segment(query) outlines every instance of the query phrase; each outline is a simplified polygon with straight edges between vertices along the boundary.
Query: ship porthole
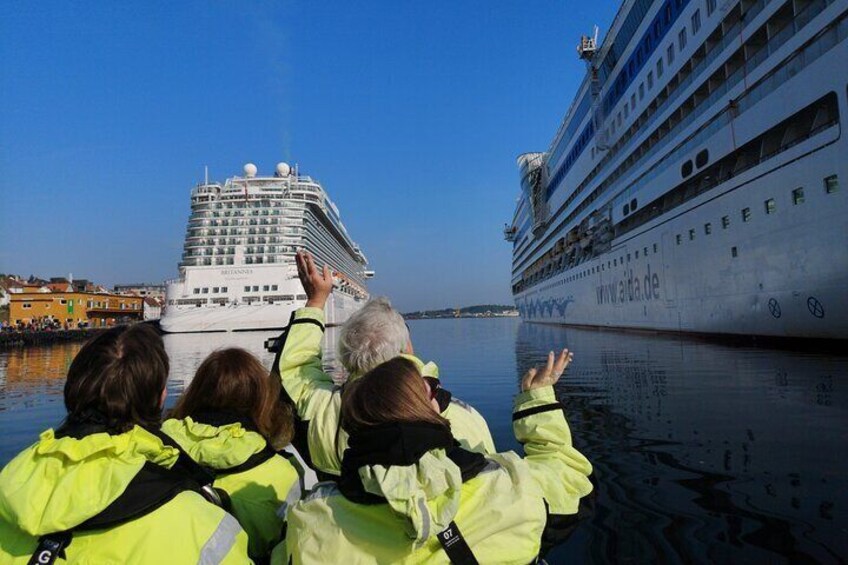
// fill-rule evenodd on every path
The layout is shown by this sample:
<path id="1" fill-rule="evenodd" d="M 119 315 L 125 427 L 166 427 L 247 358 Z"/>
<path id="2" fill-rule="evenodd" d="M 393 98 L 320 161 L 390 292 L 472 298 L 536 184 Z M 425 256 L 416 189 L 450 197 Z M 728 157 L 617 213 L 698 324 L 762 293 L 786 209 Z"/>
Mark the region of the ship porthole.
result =
<path id="1" fill-rule="evenodd" d="M 807 305 L 808 309 L 812 315 L 818 318 L 823 318 L 825 314 L 823 306 L 819 300 L 812 296 L 810 296 L 807 301 Z"/>
<path id="2" fill-rule="evenodd" d="M 782 314 L 781 309 L 779 303 L 775 298 L 771 298 L 768 303 L 768 307 L 771 314 L 774 318 L 780 318 Z"/>

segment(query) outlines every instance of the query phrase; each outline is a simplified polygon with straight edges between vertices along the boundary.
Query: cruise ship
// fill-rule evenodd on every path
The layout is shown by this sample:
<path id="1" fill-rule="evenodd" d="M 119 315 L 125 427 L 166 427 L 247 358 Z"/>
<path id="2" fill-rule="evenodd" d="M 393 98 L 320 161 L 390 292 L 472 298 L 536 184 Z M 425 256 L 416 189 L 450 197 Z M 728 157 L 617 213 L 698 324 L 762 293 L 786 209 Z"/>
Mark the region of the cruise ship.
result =
<path id="1" fill-rule="evenodd" d="M 537 322 L 714 334 L 848 339 L 848 142 L 843 135 L 848 106 L 848 0 L 627 0 L 620 8 L 604 40 L 598 44 L 597 33 L 579 38 L 578 55 L 586 64 L 586 75 L 547 151 L 518 156 L 521 190 L 512 220 L 503 230 L 513 249 L 511 289 L 523 320 Z"/>
<path id="2" fill-rule="evenodd" d="M 341 324 L 369 298 L 365 282 L 375 274 L 368 269 L 366 256 L 348 234 L 337 208 L 319 183 L 285 163 L 278 163 L 272 176 L 260 176 L 254 163 L 244 165 L 244 176 L 232 177 L 222 184 L 206 180 L 191 190 L 191 209 L 178 279 L 166 282 L 166 306 L 159 326 L 167 333 L 263 330 L 282 328 L 286 325 L 292 312 L 305 304 L 306 296 L 297 276 L 295 253 L 299 250 L 311 251 L 319 266 L 330 265 L 334 270 L 334 289 L 325 309 L 327 325 Z"/>

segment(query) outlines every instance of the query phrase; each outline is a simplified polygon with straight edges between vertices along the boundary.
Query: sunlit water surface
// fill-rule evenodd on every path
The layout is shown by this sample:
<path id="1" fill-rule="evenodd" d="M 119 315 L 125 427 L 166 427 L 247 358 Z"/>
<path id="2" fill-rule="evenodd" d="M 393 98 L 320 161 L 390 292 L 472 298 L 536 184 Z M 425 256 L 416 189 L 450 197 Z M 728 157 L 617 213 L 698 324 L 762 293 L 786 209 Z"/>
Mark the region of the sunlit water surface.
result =
<path id="1" fill-rule="evenodd" d="M 511 405 L 522 371 L 542 361 L 551 348 L 568 347 L 576 353 L 574 363 L 558 386 L 577 447 L 594 463 L 598 487 L 594 514 L 547 561 L 552 562 L 836 562 L 848 560 L 848 357 L 729 346 L 681 338 L 522 324 L 516 319 L 415 320 L 409 323 L 418 356 L 438 362 L 445 387 L 480 410 L 487 419 L 500 450 L 521 449 L 511 434 Z M 64 374 L 81 344 L 60 345 L 0 352 L 0 465 L 33 441 L 41 430 L 58 424 L 63 417 L 62 392 Z M 269 366 L 273 357 L 262 348 L 269 333 L 165 335 L 171 366 L 169 405 L 181 392 L 206 354 L 220 347 L 241 346 L 255 353 Z M 337 330 L 328 331 L 325 364 L 339 375 L 332 353 Z"/>

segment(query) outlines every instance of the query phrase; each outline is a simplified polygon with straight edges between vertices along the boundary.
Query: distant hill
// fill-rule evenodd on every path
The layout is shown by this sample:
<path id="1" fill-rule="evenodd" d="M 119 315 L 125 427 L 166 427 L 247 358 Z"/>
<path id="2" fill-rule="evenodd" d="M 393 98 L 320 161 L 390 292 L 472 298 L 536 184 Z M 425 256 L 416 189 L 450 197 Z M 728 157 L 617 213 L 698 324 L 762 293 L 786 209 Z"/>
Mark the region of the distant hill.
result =
<path id="1" fill-rule="evenodd" d="M 437 310 L 416 311 L 402 314 L 405 319 L 457 318 L 464 317 L 514 317 L 518 316 L 518 312 L 514 306 L 510 305 L 498 305 L 488 304 L 463 307 L 458 309 L 452 308 L 448 308 Z"/>

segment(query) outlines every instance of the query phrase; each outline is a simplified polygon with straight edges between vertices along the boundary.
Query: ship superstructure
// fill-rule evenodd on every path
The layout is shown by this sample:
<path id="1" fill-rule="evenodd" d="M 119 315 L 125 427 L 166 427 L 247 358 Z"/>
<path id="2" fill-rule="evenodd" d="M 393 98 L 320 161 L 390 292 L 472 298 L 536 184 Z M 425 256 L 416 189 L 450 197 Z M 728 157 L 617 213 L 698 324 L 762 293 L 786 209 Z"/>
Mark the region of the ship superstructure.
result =
<path id="1" fill-rule="evenodd" d="M 512 289 L 521 315 L 528 321 L 692 332 L 835 338 L 848 338 L 848 204 L 846 190 L 848 144 L 844 135 L 848 94 L 848 0 L 626 0 L 601 45 L 592 37 L 582 37 L 577 51 L 587 64 L 587 75 L 548 150 L 519 156 L 521 190 L 512 222 L 505 227 L 505 238 L 513 244 Z"/>
<path id="2" fill-rule="evenodd" d="M 319 183 L 285 163 L 279 163 L 272 176 L 257 176 L 257 167 L 249 162 L 244 168 L 244 175 L 232 177 L 222 184 L 205 180 L 191 191 L 191 209 L 182 258 L 179 264 L 180 277 L 167 283 L 166 309 L 160 323 L 165 332 L 235 331 L 281 328 L 287 325 L 291 312 L 305 303 L 306 296 L 298 279 L 294 258 L 298 250 L 311 251 L 319 265 L 327 264 L 334 268 L 334 289 L 325 311 L 328 324 L 341 324 L 369 298 L 365 281 L 374 274 L 367 269 L 367 259 L 359 247 L 349 236 L 337 208 Z"/>

